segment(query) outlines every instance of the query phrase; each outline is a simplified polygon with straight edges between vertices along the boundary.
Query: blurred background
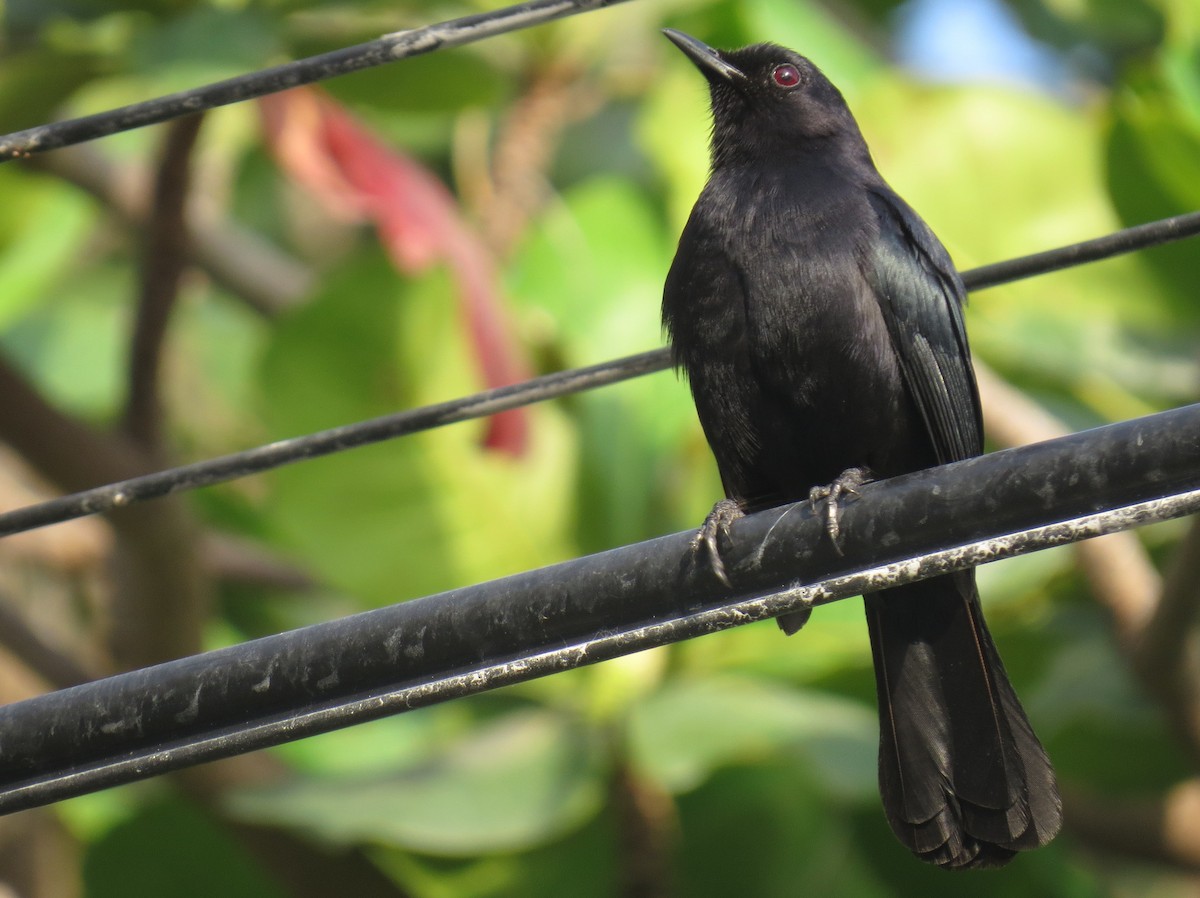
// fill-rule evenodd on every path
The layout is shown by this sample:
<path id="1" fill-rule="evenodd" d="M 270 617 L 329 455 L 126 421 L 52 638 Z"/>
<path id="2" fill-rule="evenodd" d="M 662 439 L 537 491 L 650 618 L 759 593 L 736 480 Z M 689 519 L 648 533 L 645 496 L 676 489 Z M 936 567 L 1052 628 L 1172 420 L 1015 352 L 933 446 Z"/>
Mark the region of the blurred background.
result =
<path id="1" fill-rule="evenodd" d="M 725 48 L 769 39 L 808 54 L 845 92 L 885 177 L 931 223 L 963 270 L 1200 207 L 1200 9 L 1190 0 L 638 0 L 564 21 L 0 167 L 0 508 L 658 346 L 661 283 L 707 167 L 707 94 L 702 78 L 658 32 L 669 25 Z M 920 864 L 891 837 L 878 803 L 873 678 L 859 600 L 825 607 L 791 640 L 767 622 L 0 820 L 0 893 L 25 896 L 406 895 L 414 898 L 962 895 L 1179 896 L 1200 894 L 1200 698 L 1192 642 L 1200 541 L 1190 522 L 1178 521 L 981 569 L 981 589 L 1002 656 L 1063 781 L 1068 822 L 1058 841 L 997 873 L 952 875 Z M 0 542 L 0 700 L 13 701 L 79 681 L 697 526 L 721 492 L 684 383 L 667 373 L 350 453 Z M 1200 250 L 1187 242 L 980 292 L 967 313 L 994 449 L 1197 401 Z M 0 133 L 129 103 L 501 4 L 466 0 L 0 0 Z"/>

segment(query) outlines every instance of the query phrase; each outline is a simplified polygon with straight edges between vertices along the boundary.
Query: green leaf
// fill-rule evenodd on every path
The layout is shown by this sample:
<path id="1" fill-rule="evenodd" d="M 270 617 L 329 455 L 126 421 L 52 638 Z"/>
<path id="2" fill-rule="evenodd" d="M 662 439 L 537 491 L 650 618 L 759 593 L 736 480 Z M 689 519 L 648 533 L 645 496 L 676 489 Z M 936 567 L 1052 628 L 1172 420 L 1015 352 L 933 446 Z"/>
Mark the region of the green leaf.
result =
<path id="1" fill-rule="evenodd" d="M 423 448 L 410 438 L 364 448 L 277 471 L 272 476 L 270 515 L 278 529 L 328 581 L 355 594 L 373 596 L 378 601 L 402 598 L 406 584 L 413 594 L 437 590 L 454 571 L 443 526 L 431 512 L 435 502 Z M 398 303 L 403 287 L 381 257 L 349 263 L 315 300 L 281 323 L 264 359 L 263 378 L 266 423 L 279 437 L 289 437 L 369 418 L 413 404 L 413 389 L 399 377 L 396 349 Z M 404 546 L 409 559 L 420 559 L 420 564 L 410 564 L 398 585 L 395 546 Z"/>
<path id="2" fill-rule="evenodd" d="M 0 70 L 0 134 L 45 124 L 49 111 L 60 107 L 76 89 L 98 75 L 102 68 L 97 58 L 89 54 L 61 53 L 44 48 L 17 53 L 6 52 L 3 66 Z"/>
<path id="3" fill-rule="evenodd" d="M 94 266 L 83 271 L 74 272 L 59 285 L 53 303 L 37 306 L 0 336 L 0 344 L 50 398 L 68 410 L 92 420 L 100 420 L 114 413 L 123 395 L 123 352 L 127 339 L 127 306 L 131 283 L 127 272 L 118 269 Z"/>
<path id="4" fill-rule="evenodd" d="M 157 804 L 142 809 L 129 819 L 113 827 L 88 847 L 84 861 L 83 876 L 88 898 L 127 898 L 131 896 L 172 896 L 176 898 L 205 898 L 216 895 L 226 898 L 282 898 L 287 893 L 261 870 L 234 838 L 188 804 L 176 801 Z"/>
<path id="5" fill-rule="evenodd" d="M 5 227 L 10 230 L 0 247 L 0 331 L 46 297 L 48 291 L 78 259 L 82 243 L 95 219 L 91 204 L 78 193 L 44 181 L 32 182 L 14 170 L 0 170 L 0 192 L 5 196 L 10 218 Z"/>
<path id="6" fill-rule="evenodd" d="M 725 898 L 734 894 L 759 898 L 793 898 L 798 895 L 843 896 L 850 898 L 872 898 L 889 894 L 883 880 L 875 879 L 858 850 L 845 818 L 804 770 L 775 762 L 722 770 L 700 789 L 679 798 L 681 847 L 678 865 L 681 894 L 694 898 Z M 715 717 L 709 724 L 714 729 L 726 728 L 729 722 Z"/>
<path id="7" fill-rule="evenodd" d="M 470 735 L 479 719 L 478 703 L 452 702 L 414 712 L 397 715 L 281 745 L 274 750 L 300 772 L 318 778 L 378 776 L 420 766 L 443 754 L 449 747 Z"/>
<path id="8" fill-rule="evenodd" d="M 709 94 L 704 81 L 689 62 L 681 57 L 656 79 L 642 105 L 636 134 L 640 147 L 653 162 L 665 184 L 670 234 L 676 241 L 706 180 L 709 169 L 709 133 L 710 127 Z"/>
<path id="9" fill-rule="evenodd" d="M 1058 651 L 1038 690 L 1028 698 L 1030 712 L 1037 720 L 1053 723 L 1038 727 L 1057 766 L 1098 790 L 1143 793 L 1166 789 L 1189 776 L 1191 768 L 1166 730 L 1159 711 L 1149 705 L 1115 650 L 1106 622 L 1089 609 L 1087 618 L 1076 612 L 1064 621 L 1070 628 L 1072 642 Z M 1139 761 L 1130 765 L 1130 757 Z"/>
<path id="10" fill-rule="evenodd" d="M 539 314 L 545 341 L 554 343 L 557 355 L 569 364 L 591 363 L 650 348 L 661 342 L 660 312 L 662 283 L 668 261 L 668 244 L 661 222 L 653 213 L 645 196 L 627 181 L 606 177 L 590 179 L 567 192 L 563 204 L 545 216 L 523 247 L 510 275 L 511 291 L 530 315 Z M 669 525 L 655 513 L 664 501 L 663 491 L 673 486 L 665 455 L 697 427 L 687 387 L 669 375 L 657 375 L 570 400 L 580 428 L 581 464 L 578 472 L 580 539 L 584 551 L 596 551 L 662 533 Z"/>
<path id="11" fill-rule="evenodd" d="M 563 559 L 573 554 L 564 534 L 571 446 L 552 410 L 537 409 L 528 456 L 516 461 L 490 454 L 479 445 L 484 423 L 476 421 L 413 435 L 273 472 L 269 512 L 273 526 L 297 554 L 333 585 L 378 604 L 426 594 Z M 452 283 L 441 271 L 414 281 L 403 282 L 378 253 L 370 252 L 349 260 L 312 302 L 282 323 L 265 357 L 263 372 L 264 416 L 274 435 L 289 437 L 472 393 L 480 388 L 476 366 L 468 353 Z"/>
<path id="12" fill-rule="evenodd" d="M 1147 78 L 1124 92 L 1116 105 L 1107 144 L 1108 184 L 1114 205 L 1126 224 L 1132 225 L 1200 208 L 1200 118 L 1194 110 L 1188 115 L 1159 80 Z M 1144 251 L 1139 257 L 1150 266 L 1162 286 L 1168 288 L 1173 316 L 1196 322 L 1198 313 L 1194 300 L 1195 248 L 1189 240 Z"/>
<path id="13" fill-rule="evenodd" d="M 598 362 L 621 353 L 649 349 L 661 343 L 660 305 L 663 279 L 668 265 L 669 242 L 645 195 L 625 179 L 597 177 L 573 187 L 539 222 L 512 265 L 508 277 L 511 292 L 523 307 L 549 313 L 551 333 L 565 344 L 564 351 L 574 364 Z"/>
<path id="14" fill-rule="evenodd" d="M 775 0 L 746 0 L 741 5 L 748 33 L 762 36 L 757 40 L 768 40 L 791 48 L 810 58 L 844 94 L 852 97 L 864 82 L 884 72 L 882 60 L 831 14 L 825 6 L 819 3 L 779 2 Z"/>
<path id="15" fill-rule="evenodd" d="M 420 855 L 397 849 L 380 849 L 372 852 L 372 858 L 411 894 L 420 898 L 532 898 L 610 898 L 617 893 L 616 841 L 612 821 L 601 815 L 574 832 L 552 842 L 520 853 L 492 854 L 462 859 Z"/>
<path id="16" fill-rule="evenodd" d="M 697 787 L 719 768 L 737 763 L 781 757 L 796 751 L 811 765 L 816 779 L 836 794 L 861 797 L 875 793 L 877 736 L 875 715 L 858 703 L 814 691 L 785 689 L 768 683 L 729 676 L 690 679 L 671 683 L 634 707 L 630 723 L 630 750 L 639 767 L 673 793 L 685 792 Z"/>
<path id="17" fill-rule="evenodd" d="M 328 82 L 328 89 L 334 96 L 356 107 L 368 107 L 376 113 L 394 117 L 398 113 L 424 113 L 457 111 L 468 108 L 494 108 L 505 99 L 506 80 L 500 72 L 479 54 L 469 49 L 448 53 L 433 53 L 405 59 L 394 65 L 352 73 Z M 340 49 L 342 43 L 327 49 Z"/>
<path id="18" fill-rule="evenodd" d="M 853 815 L 853 827 L 849 837 L 862 875 L 887 884 L 891 895 L 902 896 L 918 895 L 924 898 L 961 898 L 966 884 L 972 898 L 1010 898 L 1014 895 L 1051 895 L 1064 898 L 1112 898 L 1112 884 L 1101 879 L 1095 868 L 1081 863 L 1067 834 L 1060 835 L 1056 842 L 1035 851 L 1025 852 L 1001 869 L 984 871 L 949 871 L 919 861 L 894 837 L 880 807 L 864 807 Z M 1144 890 L 1133 887 L 1132 894 L 1145 894 Z"/>
<path id="19" fill-rule="evenodd" d="M 977 578 L 980 593 L 985 597 L 985 610 L 1001 605 L 1020 601 L 1044 589 L 1051 580 L 1074 568 L 1076 561 L 1070 547 L 1060 547 L 1055 549 L 1024 555 L 985 565 L 978 569 Z M 987 600 L 994 596 L 994 601 Z"/>
<path id="20" fill-rule="evenodd" d="M 526 849 L 572 831 L 598 811 L 605 789 L 598 749 L 586 732 L 565 717 L 547 712 L 530 711 L 510 714 L 469 734 L 439 757 L 383 775 L 325 778 L 240 793 L 231 799 L 231 810 L 243 819 L 298 827 L 335 844 L 362 841 L 385 842 L 428 853 L 450 856 Z"/>
<path id="21" fill-rule="evenodd" d="M 181 15 L 166 19 L 140 32 L 129 52 L 133 70 L 161 79 L 160 86 L 167 83 L 180 89 L 241 74 L 261 67 L 279 51 L 278 22 L 260 8 L 220 9 L 205 5 L 197 5 Z"/>
<path id="22" fill-rule="evenodd" d="M 1008 89 L 918 89 L 899 81 L 880 82 L 863 94 L 855 108 L 882 173 L 939 234 L 962 269 L 1098 236 L 1118 226 L 1107 195 L 1102 141 L 1088 120 L 1046 99 Z M 1087 410 L 1083 420 L 1126 416 L 1133 407 L 1148 408 L 1135 390 L 1162 392 L 1141 362 L 1161 350 L 1140 351 L 1134 332 L 1156 333 L 1175 315 L 1137 257 L 1125 256 L 973 294 L 968 311 L 968 328 L 976 354 L 1019 382 L 1067 396 Z M 1136 381 L 1126 376 L 1137 369 Z"/>

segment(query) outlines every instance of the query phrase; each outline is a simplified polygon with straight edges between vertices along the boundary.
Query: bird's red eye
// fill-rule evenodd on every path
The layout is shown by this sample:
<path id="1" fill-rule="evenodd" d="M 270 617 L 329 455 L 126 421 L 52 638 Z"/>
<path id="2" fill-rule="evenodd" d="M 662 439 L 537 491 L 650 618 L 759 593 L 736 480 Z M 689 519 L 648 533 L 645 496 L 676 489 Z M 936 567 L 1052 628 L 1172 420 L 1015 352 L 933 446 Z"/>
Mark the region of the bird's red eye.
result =
<path id="1" fill-rule="evenodd" d="M 775 67 L 772 71 L 771 76 L 774 83 L 779 87 L 787 89 L 793 88 L 799 84 L 801 80 L 801 76 L 799 71 L 796 66 L 789 64 L 782 64 Z"/>

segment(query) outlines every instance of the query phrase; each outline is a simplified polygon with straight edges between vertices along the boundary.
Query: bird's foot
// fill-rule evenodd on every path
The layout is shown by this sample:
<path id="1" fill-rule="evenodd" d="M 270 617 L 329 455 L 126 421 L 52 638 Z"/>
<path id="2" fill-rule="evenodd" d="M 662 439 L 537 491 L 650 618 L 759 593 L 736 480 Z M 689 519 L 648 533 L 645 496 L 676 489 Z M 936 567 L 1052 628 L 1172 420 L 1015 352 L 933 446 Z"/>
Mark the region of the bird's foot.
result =
<path id="1" fill-rule="evenodd" d="M 857 497 L 859 493 L 857 488 L 871 481 L 870 472 L 864 468 L 851 468 L 846 470 L 831 483 L 824 486 L 815 486 L 810 490 L 809 497 L 810 506 L 816 514 L 819 503 L 824 502 L 825 529 L 837 554 L 842 556 L 839 504 L 843 496 L 849 495 Z"/>
<path id="2" fill-rule="evenodd" d="M 723 499 L 715 504 L 692 541 L 692 551 L 697 554 L 703 551 L 707 553 L 712 571 L 725 586 L 732 586 L 719 550 L 719 535 L 728 536 L 729 526 L 745 514 L 738 502 L 731 499 Z"/>

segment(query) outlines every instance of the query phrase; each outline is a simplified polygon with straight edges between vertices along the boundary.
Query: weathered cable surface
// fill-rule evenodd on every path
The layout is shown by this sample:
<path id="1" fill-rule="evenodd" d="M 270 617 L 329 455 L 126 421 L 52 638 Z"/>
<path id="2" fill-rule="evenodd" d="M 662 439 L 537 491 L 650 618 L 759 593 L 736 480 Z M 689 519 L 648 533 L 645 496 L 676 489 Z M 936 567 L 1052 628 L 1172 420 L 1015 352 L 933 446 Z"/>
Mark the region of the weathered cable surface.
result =
<path id="1" fill-rule="evenodd" d="M 10 812 L 673 642 L 940 573 L 1196 511 L 1200 506 L 1200 404 L 865 486 L 843 509 L 843 556 L 835 553 L 807 502 L 757 514 L 735 524 L 724 554 L 735 590 L 726 589 L 691 555 L 691 533 L 681 533 L 90 683 L 0 708 L 0 812 Z"/>

